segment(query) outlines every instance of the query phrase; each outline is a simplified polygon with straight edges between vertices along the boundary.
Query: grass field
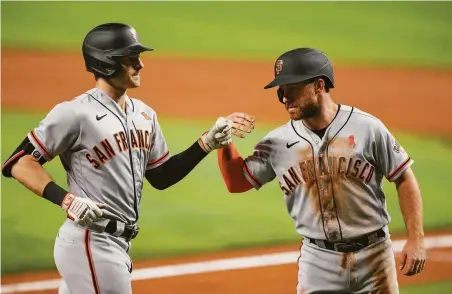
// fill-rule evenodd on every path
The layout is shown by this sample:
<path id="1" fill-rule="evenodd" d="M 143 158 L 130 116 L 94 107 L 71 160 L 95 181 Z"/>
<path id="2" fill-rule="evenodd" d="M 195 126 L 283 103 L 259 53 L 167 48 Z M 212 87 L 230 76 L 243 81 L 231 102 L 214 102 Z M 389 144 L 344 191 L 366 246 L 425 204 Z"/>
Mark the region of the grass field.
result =
<path id="1" fill-rule="evenodd" d="M 293 47 L 310 46 L 322 48 L 332 59 L 345 63 L 364 63 L 397 65 L 404 64 L 419 66 L 452 67 L 452 56 L 444 48 L 452 47 L 452 17 L 452 2 L 335 2 L 285 2 L 276 4 L 272 2 L 143 2 L 126 3 L 98 1 L 100 2 L 2 2 L 2 46 L 28 48 L 44 48 L 54 50 L 79 50 L 83 38 L 88 30 L 99 23 L 118 21 L 133 24 L 137 29 L 142 42 L 156 48 L 155 54 L 170 54 L 206 57 L 241 58 L 275 58 L 277 54 Z"/>
<path id="2" fill-rule="evenodd" d="M 146 183 L 142 202 L 140 223 L 141 235 L 133 244 L 132 256 L 138 258 L 173 255 L 238 247 L 251 247 L 263 244 L 279 243 L 297 240 L 291 220 L 287 214 L 280 189 L 275 180 L 259 192 L 251 191 L 242 195 L 229 195 L 223 183 L 217 166 L 215 154 L 211 154 L 183 182 L 164 191 L 156 191 Z M 36 197 L 15 181 L 2 178 L 2 271 L 8 272 L 29 269 L 47 268 L 52 266 L 53 243 L 55 235 L 64 218 L 64 213 L 54 206 Z M 418 137 L 401 134 L 397 136 L 415 161 L 413 168 L 417 174 L 425 196 L 425 228 L 434 228 L 452 225 L 449 206 L 437 203 L 448 203 L 450 195 L 446 192 L 452 190 L 448 169 L 452 162 L 450 151 L 438 141 L 428 141 Z M 2 163 L 6 160 L 10 153 L 30 129 L 36 125 L 43 114 L 2 112 Z M 162 119 L 161 124 L 172 153 L 176 153 L 189 146 L 210 122 L 193 122 Z M 394 231 L 403 230 L 404 226 L 398 207 L 397 197 L 393 186 L 386 182 L 385 189 L 387 193 L 389 210 L 394 219 L 390 226 Z M 274 126 L 263 125 L 247 138 L 236 143 L 242 154 L 249 154 L 257 141 Z M 66 183 L 65 174 L 58 159 L 47 164 L 50 171 L 58 183 Z M 42 211 L 40 219 L 33 222 L 21 215 L 36 215 L 35 210 Z M 33 243 L 33 250 L 28 250 Z"/>
<path id="3" fill-rule="evenodd" d="M 452 282 L 442 282 L 440 283 L 435 283 L 422 285 L 410 286 L 405 286 L 400 289 L 400 293 L 403 294 L 427 294 L 425 293 L 432 294 L 442 294 L 449 293 L 452 289 Z"/>

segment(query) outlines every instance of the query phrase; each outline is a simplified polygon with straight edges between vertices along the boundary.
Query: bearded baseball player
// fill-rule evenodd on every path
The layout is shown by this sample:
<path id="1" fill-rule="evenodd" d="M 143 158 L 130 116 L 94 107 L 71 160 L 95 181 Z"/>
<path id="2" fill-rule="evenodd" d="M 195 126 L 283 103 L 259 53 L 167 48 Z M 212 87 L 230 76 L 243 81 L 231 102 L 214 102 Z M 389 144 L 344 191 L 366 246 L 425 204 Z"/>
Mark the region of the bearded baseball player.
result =
<path id="1" fill-rule="evenodd" d="M 329 90 L 335 87 L 332 63 L 323 52 L 310 48 L 298 48 L 282 54 L 274 63 L 274 80 L 263 88 L 278 87 L 277 93 L 280 102 L 285 106 L 290 118 L 286 124 L 271 131 L 256 145 L 253 154 L 243 159 L 233 144 L 217 150 L 218 162 L 225 183 L 230 193 L 242 193 L 253 188 L 257 189 L 277 178 L 290 216 L 294 220 L 297 233 L 303 237 L 300 251 L 297 293 L 398 293 L 397 271 L 388 226 L 390 220 L 382 187 L 384 178 L 395 184 L 407 232 L 407 241 L 403 249 L 403 259 L 399 268 L 408 276 L 418 274 L 423 270 L 426 258 L 422 214 L 422 201 L 419 186 L 411 168 L 413 160 L 379 119 L 354 107 L 334 103 Z"/>
<path id="2" fill-rule="evenodd" d="M 175 155 L 170 154 L 155 111 L 143 102 L 126 94 L 127 89 L 140 87 L 140 72 L 144 66 L 140 58 L 142 52 L 154 50 L 139 43 L 135 28 L 126 24 L 116 23 L 106 23 L 93 28 L 85 37 L 82 48 L 86 69 L 94 75 L 96 82 L 95 87 L 69 101 L 57 104 L 35 128 L 31 130 L 3 166 L 2 172 L 5 177 L 12 177 L 34 193 L 59 206 L 67 215 L 56 237 L 54 249 L 54 258 L 57 268 L 63 279 L 59 289 L 60 294 L 72 293 L 81 294 L 100 293 L 123 294 L 132 293 L 131 282 L 132 262 L 129 256 L 131 241 L 138 235 L 139 206 L 142 195 L 143 182 L 145 178 L 155 189 L 163 190 L 179 182 L 204 158 L 213 150 L 231 144 L 233 134 L 242 137 L 253 128 L 252 122 L 253 118 L 242 113 L 235 113 L 228 118 L 219 117 L 213 126 L 184 151 Z M 58 156 L 67 174 L 68 190 L 55 183 L 42 165 Z"/>

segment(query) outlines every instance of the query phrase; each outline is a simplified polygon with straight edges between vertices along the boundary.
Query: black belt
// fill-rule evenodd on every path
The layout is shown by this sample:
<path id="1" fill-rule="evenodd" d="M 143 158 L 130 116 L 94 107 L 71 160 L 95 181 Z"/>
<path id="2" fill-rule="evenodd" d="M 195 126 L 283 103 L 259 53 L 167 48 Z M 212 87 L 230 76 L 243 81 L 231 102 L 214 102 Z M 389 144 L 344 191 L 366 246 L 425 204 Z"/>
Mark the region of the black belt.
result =
<path id="1" fill-rule="evenodd" d="M 123 232 L 117 237 L 122 237 L 126 239 L 127 242 L 133 239 L 137 236 L 139 232 L 139 228 L 138 227 L 132 228 L 125 227 Z M 111 220 L 107 225 L 104 231 L 112 235 L 116 236 L 115 234 L 117 231 L 117 221 Z"/>
<path id="2" fill-rule="evenodd" d="M 362 249 L 376 242 L 380 238 L 382 238 L 386 235 L 383 229 L 378 230 L 373 232 L 354 239 L 348 240 L 340 240 L 335 242 L 326 240 L 319 240 L 308 238 L 311 243 L 323 248 L 339 252 L 354 252 Z"/>

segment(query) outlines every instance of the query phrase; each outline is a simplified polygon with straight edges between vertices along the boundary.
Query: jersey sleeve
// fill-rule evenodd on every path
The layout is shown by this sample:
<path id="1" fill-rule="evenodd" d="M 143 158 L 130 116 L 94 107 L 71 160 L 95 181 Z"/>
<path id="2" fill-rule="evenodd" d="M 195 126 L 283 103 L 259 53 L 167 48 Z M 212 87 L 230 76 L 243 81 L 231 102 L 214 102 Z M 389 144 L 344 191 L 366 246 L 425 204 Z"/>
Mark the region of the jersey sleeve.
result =
<path id="1" fill-rule="evenodd" d="M 247 179 L 257 190 L 267 183 L 272 181 L 276 176 L 272 165 L 270 159 L 271 159 L 272 147 L 271 141 L 265 138 L 257 143 L 254 148 L 253 154 L 247 157 L 244 161 L 244 165 L 243 170 L 244 174 Z"/>
<path id="2" fill-rule="evenodd" d="M 147 167 L 146 169 L 148 170 L 159 166 L 168 160 L 170 156 L 166 141 L 158 121 L 156 113 L 154 114 L 153 121 L 154 122 L 152 136 L 152 143 L 149 159 L 148 157 Z"/>
<path id="3" fill-rule="evenodd" d="M 382 172 L 388 181 L 393 182 L 401 176 L 414 162 L 404 149 L 383 123 L 379 122 L 378 128 L 376 132 L 375 140 L 376 148 L 374 154 L 378 167 Z"/>
<path id="4" fill-rule="evenodd" d="M 54 106 L 44 119 L 41 120 L 37 126 L 27 134 L 29 140 L 36 149 L 33 153 L 33 156 L 38 157 L 37 151 L 46 161 L 50 161 L 55 157 L 76 146 L 79 142 L 81 130 L 80 125 L 75 112 L 69 102 L 63 102 Z"/>

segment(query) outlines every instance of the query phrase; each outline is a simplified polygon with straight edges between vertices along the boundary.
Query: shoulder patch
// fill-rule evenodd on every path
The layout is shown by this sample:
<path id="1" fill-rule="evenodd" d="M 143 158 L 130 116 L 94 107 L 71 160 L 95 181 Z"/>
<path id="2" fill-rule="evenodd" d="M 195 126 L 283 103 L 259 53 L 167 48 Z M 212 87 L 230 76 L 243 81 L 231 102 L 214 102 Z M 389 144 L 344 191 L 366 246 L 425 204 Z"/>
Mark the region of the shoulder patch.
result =
<path id="1" fill-rule="evenodd" d="M 150 120 L 152 119 L 143 111 L 143 112 L 140 113 L 144 116 L 145 119 Z"/>
<path id="2" fill-rule="evenodd" d="M 396 153 L 406 153 L 404 149 L 403 148 L 394 137 L 394 136 L 391 135 L 391 142 L 393 147 L 393 151 Z"/>

